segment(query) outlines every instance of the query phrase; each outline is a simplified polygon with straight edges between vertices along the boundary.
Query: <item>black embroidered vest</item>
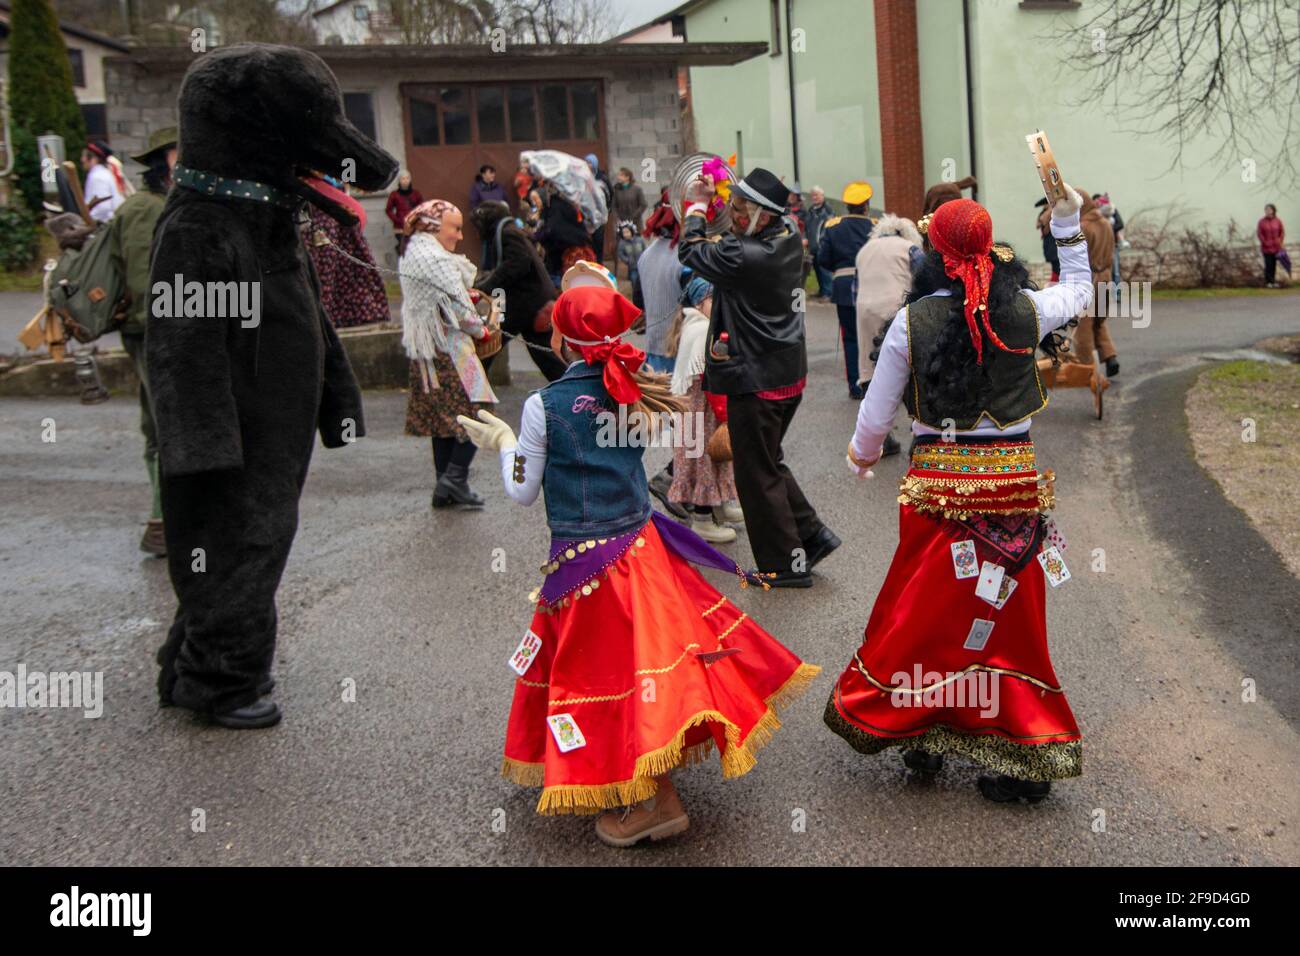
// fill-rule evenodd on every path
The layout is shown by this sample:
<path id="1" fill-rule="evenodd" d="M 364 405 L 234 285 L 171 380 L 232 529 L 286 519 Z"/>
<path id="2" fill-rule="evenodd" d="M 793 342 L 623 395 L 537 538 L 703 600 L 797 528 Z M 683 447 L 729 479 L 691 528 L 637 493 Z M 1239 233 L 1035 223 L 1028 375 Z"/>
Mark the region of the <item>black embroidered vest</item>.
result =
<path id="1" fill-rule="evenodd" d="M 1005 352 L 992 343 L 985 333 L 983 344 L 983 369 L 991 387 L 984 407 L 965 408 L 945 407 L 938 397 L 927 392 L 915 371 L 926 367 L 935 348 L 943 325 L 953 316 L 954 299 L 949 296 L 928 296 L 907 306 L 907 324 L 909 361 L 912 371 L 904 398 L 909 413 L 919 422 L 942 432 L 948 419 L 954 422 L 957 430 L 972 430 L 985 415 L 1000 428 L 1026 419 L 1046 406 L 1048 399 L 1039 376 L 1034 352 L 1022 355 Z M 1024 294 L 1018 295 L 1009 321 L 1004 314 L 994 326 L 1004 344 L 1011 348 L 1036 347 L 1040 339 L 1038 316 L 1032 300 Z M 953 320 L 965 324 L 958 314 Z"/>

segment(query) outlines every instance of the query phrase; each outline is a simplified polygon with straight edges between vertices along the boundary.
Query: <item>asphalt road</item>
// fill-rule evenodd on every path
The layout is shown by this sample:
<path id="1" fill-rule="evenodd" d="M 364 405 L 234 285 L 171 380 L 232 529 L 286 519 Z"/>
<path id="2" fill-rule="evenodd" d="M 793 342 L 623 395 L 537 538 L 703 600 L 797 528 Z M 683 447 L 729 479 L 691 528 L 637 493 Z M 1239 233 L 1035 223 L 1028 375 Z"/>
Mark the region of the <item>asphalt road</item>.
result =
<path id="1" fill-rule="evenodd" d="M 1085 735 L 1085 773 L 1036 807 L 991 806 L 975 792 L 976 768 L 955 760 L 933 786 L 911 782 L 895 754 L 861 757 L 820 723 L 826 694 L 857 643 L 897 540 L 895 485 L 905 463 L 887 460 L 874 483 L 856 483 L 841 462 L 856 407 L 846 397 L 829 307 L 810 309 L 810 387 L 785 449 L 810 498 L 845 541 L 807 592 L 740 592 L 724 574 L 715 583 L 767 628 L 824 671 L 746 778 L 722 782 L 716 760 L 677 777 L 692 820 L 688 837 L 628 852 L 597 844 L 588 818 L 541 818 L 532 813 L 537 795 L 497 776 L 513 678 L 504 661 L 524 631 L 547 540 L 542 506 L 524 509 L 507 501 L 487 461 L 475 464 L 476 485 L 489 501 L 483 513 L 430 512 L 431 464 L 427 442 L 402 436 L 403 394 L 368 394 L 369 437 L 350 449 L 317 452 L 302 504 L 301 530 L 281 588 L 277 694 L 287 717 L 274 731 L 232 734 L 155 705 L 153 655 L 174 609 L 164 564 L 135 550 L 149 500 L 133 401 L 121 399 L 90 408 L 65 399 L 0 401 L 0 574 L 0 669 L 103 671 L 105 707 L 99 720 L 65 710 L 0 710 L 0 862 L 27 864 L 1191 864 L 1293 864 L 1300 863 L 1295 626 L 1300 592 L 1272 553 L 1189 459 L 1181 397 L 1187 371 L 1203 358 L 1300 328 L 1300 296 L 1157 302 L 1149 329 L 1115 323 L 1123 365 L 1102 424 L 1092 420 L 1086 390 L 1060 391 L 1033 428 L 1043 464 L 1057 471 L 1058 512 L 1074 579 L 1049 594 L 1049 633 L 1055 664 Z M 503 416 L 514 422 L 533 377 L 524 373 L 503 394 Z M 57 441 L 41 442 L 44 418 L 55 419 Z M 1257 700 L 1242 702 L 1244 678 L 1255 680 Z M 506 572 L 493 572 L 494 549 L 505 549 Z M 356 682 L 356 702 L 342 700 L 347 678 Z M 1105 572 L 1092 570 L 1096 548 L 1104 549 Z M 201 808 L 206 830 L 191 827 Z"/>

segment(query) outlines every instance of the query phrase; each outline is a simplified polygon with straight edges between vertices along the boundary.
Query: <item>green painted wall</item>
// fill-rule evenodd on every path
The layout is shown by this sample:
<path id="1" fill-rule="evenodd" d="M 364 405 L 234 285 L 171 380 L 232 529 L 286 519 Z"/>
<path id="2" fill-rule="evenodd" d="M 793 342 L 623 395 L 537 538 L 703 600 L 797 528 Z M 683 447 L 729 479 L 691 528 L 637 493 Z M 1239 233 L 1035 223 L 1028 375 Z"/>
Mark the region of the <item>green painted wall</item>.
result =
<path id="1" fill-rule="evenodd" d="M 1134 124 L 1089 96 L 1081 78 L 1062 64 L 1090 55 L 1092 36 L 1077 30 L 1077 49 L 1064 48 L 1044 35 L 1059 24 L 1084 23 L 1092 3 L 1066 13 L 1023 10 L 1015 0 L 970 0 L 976 149 L 974 168 L 969 157 L 961 0 L 916 0 L 926 184 L 975 173 L 979 180 L 978 199 L 990 209 L 998 239 L 1011 242 L 1027 259 L 1041 259 L 1033 204 L 1041 194 L 1023 136 L 1040 127 L 1049 133 L 1065 176 L 1093 192 L 1107 191 L 1130 223 L 1176 202 L 1186 209 L 1189 221 L 1224 226 L 1232 218 L 1250 235 L 1266 201 L 1276 203 L 1283 221 L 1300 222 L 1300 188 L 1277 182 L 1263 155 L 1257 158 L 1257 182 L 1243 182 L 1241 156 L 1209 161 L 1221 141 L 1208 131 L 1188 142 L 1181 169 L 1169 169 L 1173 153 L 1164 141 L 1131 128 Z M 794 27 L 806 30 L 806 53 L 794 53 L 802 185 L 821 184 L 834 199 L 847 181 L 865 177 L 876 189 L 873 208 L 889 207 L 882 183 L 873 8 L 872 0 L 794 0 Z M 786 40 L 780 57 L 763 56 L 731 68 L 694 68 L 690 73 L 700 147 L 726 154 L 735 149 L 737 129 L 743 132 L 743 164 L 765 166 L 792 180 Z M 769 0 L 713 0 L 686 14 L 688 40 L 771 40 Z"/>
<path id="2" fill-rule="evenodd" d="M 733 67 L 692 68 L 690 78 L 699 147 L 726 155 L 735 150 L 738 130 L 742 133 L 742 165 L 767 167 L 790 182 L 794 180 L 789 99 L 788 56 L 793 55 L 800 159 L 799 179 L 805 191 L 816 183 L 836 200 L 846 182 L 865 178 L 876 190 L 873 207 L 883 204 L 874 29 L 869 0 L 793 0 L 793 26 L 802 49 L 791 53 L 790 32 L 785 22 L 785 0 L 778 0 L 782 26 L 781 54 L 762 56 Z M 716 0 L 687 15 L 687 39 L 693 42 L 762 40 L 771 44 L 770 0 Z"/>
<path id="3" fill-rule="evenodd" d="M 921 121 L 924 149 L 924 180 L 927 186 L 946 180 L 953 181 L 970 174 L 963 35 L 959 4 L 953 0 L 917 0 L 918 55 L 920 70 Z"/>
<path id="4" fill-rule="evenodd" d="M 1066 66 L 1067 58 L 1083 59 L 1090 55 L 1092 37 L 1080 28 L 1071 40 L 1075 48 L 1055 46 L 1045 35 L 1060 25 L 1086 22 L 1089 7 L 1066 13 L 1021 10 L 1017 3 L 972 2 L 977 118 L 977 161 L 981 201 L 989 208 L 998 237 L 1013 243 L 1027 258 L 1042 259 L 1032 204 L 1042 195 L 1023 137 L 1039 127 L 1048 132 L 1064 177 L 1094 193 L 1106 191 L 1130 225 L 1172 203 L 1184 204 L 1191 220 L 1206 222 L 1216 229 L 1234 218 L 1251 238 L 1265 202 L 1275 202 L 1284 221 L 1300 218 L 1296 186 L 1280 188 L 1260 156 L 1256 183 L 1244 183 L 1239 156 L 1210 161 L 1221 140 L 1207 131 L 1191 137 L 1184 152 L 1182 170 L 1169 168 L 1174 153 L 1162 139 L 1134 130 L 1135 120 L 1119 116 L 1088 94 L 1080 75 Z"/>

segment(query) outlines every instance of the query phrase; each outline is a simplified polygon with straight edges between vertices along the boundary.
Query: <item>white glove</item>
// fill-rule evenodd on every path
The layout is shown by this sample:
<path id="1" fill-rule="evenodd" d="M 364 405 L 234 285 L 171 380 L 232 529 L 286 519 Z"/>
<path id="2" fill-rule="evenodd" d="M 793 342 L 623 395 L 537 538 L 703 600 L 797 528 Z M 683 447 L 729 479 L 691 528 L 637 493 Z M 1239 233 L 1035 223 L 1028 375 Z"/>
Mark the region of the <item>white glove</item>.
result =
<path id="1" fill-rule="evenodd" d="M 477 414 L 481 421 L 477 422 L 463 415 L 458 415 L 457 420 L 464 428 L 473 444 L 480 448 L 491 448 L 498 451 L 507 451 L 515 449 L 517 445 L 516 435 L 508 424 L 485 410 L 479 410 Z"/>
<path id="2" fill-rule="evenodd" d="M 856 462 L 851 443 L 846 454 L 846 462 L 850 470 L 855 476 L 861 480 L 865 480 L 874 478 L 874 473 L 871 469 L 870 465 L 863 465 L 859 464 L 860 459 Z M 880 459 L 878 454 L 876 460 L 869 464 L 873 464 Z"/>
<path id="3" fill-rule="evenodd" d="M 1052 219 L 1066 220 L 1080 212 L 1083 200 L 1078 192 L 1066 182 L 1063 186 L 1066 193 L 1066 198 L 1057 200 L 1052 207 Z"/>
<path id="4" fill-rule="evenodd" d="M 846 456 L 846 461 L 851 472 L 860 480 L 874 479 L 874 473 L 870 468 L 865 469 L 859 468 L 851 459 Z"/>

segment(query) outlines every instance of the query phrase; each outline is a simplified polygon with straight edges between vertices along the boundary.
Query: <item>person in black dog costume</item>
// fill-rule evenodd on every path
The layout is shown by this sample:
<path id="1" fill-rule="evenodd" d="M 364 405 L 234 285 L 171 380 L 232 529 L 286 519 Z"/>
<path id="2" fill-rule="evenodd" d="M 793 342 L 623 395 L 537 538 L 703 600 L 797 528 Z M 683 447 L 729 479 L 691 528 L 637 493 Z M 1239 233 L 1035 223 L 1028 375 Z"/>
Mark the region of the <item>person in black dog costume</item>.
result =
<path id="1" fill-rule="evenodd" d="M 150 283 L 152 297 L 146 349 L 160 444 L 161 488 L 170 576 L 180 606 L 158 658 L 160 703 L 186 707 L 230 728 L 270 727 L 280 719 L 279 707 L 269 698 L 277 622 L 275 595 L 295 536 L 299 500 L 318 429 L 326 448 L 340 447 L 365 434 L 360 392 L 343 349 L 321 306 L 319 284 L 297 229 L 304 202 L 313 202 L 344 224 L 356 223 L 356 202 L 312 175 L 323 171 L 372 191 L 386 187 L 399 164 L 345 119 L 337 80 L 321 58 L 304 50 L 266 44 L 239 44 L 203 54 L 187 72 L 179 94 L 179 154 L 173 187 L 155 232 Z M 218 289 L 258 289 L 256 315 L 234 314 Z M 193 282 L 202 283 L 202 303 L 190 297 Z M 178 312 L 177 282 L 189 286 Z"/>

